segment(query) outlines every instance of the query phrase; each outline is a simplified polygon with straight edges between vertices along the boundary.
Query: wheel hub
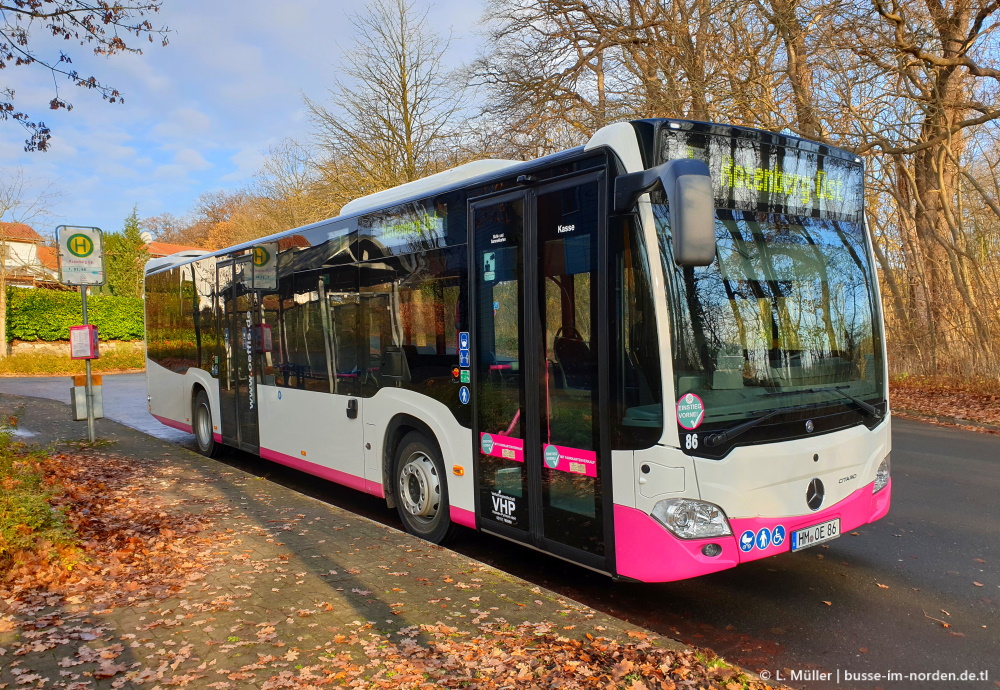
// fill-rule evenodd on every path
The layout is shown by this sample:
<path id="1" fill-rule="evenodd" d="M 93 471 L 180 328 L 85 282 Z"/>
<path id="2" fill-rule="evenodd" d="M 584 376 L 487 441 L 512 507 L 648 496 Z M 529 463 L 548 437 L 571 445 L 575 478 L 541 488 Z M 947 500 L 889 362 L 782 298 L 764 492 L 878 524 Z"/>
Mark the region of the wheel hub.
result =
<path id="1" fill-rule="evenodd" d="M 198 406 L 195 422 L 195 430 L 197 439 L 202 447 L 206 447 L 212 439 L 211 424 L 210 419 L 210 414 L 204 406 Z"/>
<path id="2" fill-rule="evenodd" d="M 436 516 L 440 502 L 440 481 L 433 463 L 427 455 L 418 452 L 414 454 L 406 461 L 400 473 L 399 482 L 399 494 L 402 504 L 408 513 L 414 516 L 430 520 Z"/>

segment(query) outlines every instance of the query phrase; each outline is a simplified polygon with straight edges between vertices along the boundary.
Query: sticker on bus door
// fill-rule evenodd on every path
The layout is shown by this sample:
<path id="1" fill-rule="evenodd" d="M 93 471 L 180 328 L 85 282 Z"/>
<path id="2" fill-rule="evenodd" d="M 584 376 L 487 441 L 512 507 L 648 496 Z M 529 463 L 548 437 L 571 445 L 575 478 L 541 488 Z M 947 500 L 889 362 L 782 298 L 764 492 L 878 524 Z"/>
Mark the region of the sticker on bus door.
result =
<path id="1" fill-rule="evenodd" d="M 518 438 L 500 435 L 493 435 L 486 433 L 481 433 L 480 444 L 481 451 L 485 455 L 511 460 L 518 462 L 524 462 L 523 440 Z"/>
<path id="2" fill-rule="evenodd" d="M 497 254 L 494 252 L 488 252 L 483 255 L 483 278 L 485 282 L 492 282 L 496 280 L 497 260 Z"/>
<path id="3" fill-rule="evenodd" d="M 499 523 L 514 526 L 518 524 L 517 515 L 518 510 L 517 501 L 517 497 L 506 494 L 500 491 L 491 491 L 492 515 L 492 519 Z"/>
<path id="4" fill-rule="evenodd" d="M 593 477 L 597 477 L 597 456 L 596 451 L 559 446 L 552 444 L 548 444 L 543 447 L 543 456 L 545 466 L 551 469 Z"/>

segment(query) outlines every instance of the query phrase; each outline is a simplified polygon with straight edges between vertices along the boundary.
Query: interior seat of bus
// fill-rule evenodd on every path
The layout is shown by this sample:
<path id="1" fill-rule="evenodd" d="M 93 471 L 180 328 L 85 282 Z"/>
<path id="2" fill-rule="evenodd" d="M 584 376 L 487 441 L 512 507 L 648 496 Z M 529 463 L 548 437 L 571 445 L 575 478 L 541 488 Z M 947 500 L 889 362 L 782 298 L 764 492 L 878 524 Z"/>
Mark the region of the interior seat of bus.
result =
<path id="1" fill-rule="evenodd" d="M 589 344 L 573 326 L 562 326 L 557 331 L 553 340 L 553 351 L 557 364 L 561 370 L 563 382 L 567 388 L 590 390 L 594 375 L 594 361 L 592 352 Z"/>

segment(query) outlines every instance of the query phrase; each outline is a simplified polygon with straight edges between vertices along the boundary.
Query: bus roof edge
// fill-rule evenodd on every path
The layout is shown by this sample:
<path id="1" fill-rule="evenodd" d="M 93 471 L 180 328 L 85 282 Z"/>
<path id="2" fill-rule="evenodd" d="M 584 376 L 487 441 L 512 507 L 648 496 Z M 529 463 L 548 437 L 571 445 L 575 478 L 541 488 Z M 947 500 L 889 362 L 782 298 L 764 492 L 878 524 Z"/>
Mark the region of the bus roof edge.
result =
<path id="1" fill-rule="evenodd" d="M 206 250 L 199 250 L 189 249 L 166 256 L 153 258 L 147 261 L 144 267 L 144 272 L 147 274 L 151 272 L 167 266 L 182 262 L 181 260 L 193 258 L 209 254 L 210 252 Z"/>
<path id="2" fill-rule="evenodd" d="M 345 216 L 357 214 L 369 209 L 379 208 L 419 196 L 425 191 L 429 191 L 455 184 L 464 180 L 470 179 L 521 164 L 522 161 L 502 159 L 485 159 L 471 162 L 401 185 L 352 200 L 340 209 L 339 216 Z"/>

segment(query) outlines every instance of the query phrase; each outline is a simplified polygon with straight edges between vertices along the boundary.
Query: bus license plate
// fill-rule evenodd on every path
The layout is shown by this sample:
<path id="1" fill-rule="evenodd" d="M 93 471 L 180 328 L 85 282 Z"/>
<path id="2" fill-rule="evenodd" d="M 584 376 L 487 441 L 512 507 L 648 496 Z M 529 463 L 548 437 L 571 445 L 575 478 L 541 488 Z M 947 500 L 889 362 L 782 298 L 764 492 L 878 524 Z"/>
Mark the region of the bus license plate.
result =
<path id="1" fill-rule="evenodd" d="M 793 532 L 791 542 L 791 551 L 795 551 L 809 547 L 824 542 L 831 540 L 840 536 L 840 518 L 836 518 Z"/>

